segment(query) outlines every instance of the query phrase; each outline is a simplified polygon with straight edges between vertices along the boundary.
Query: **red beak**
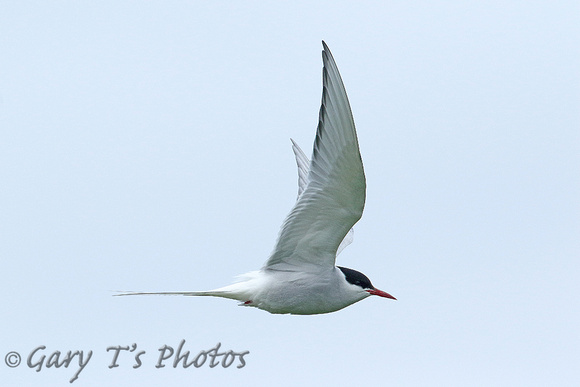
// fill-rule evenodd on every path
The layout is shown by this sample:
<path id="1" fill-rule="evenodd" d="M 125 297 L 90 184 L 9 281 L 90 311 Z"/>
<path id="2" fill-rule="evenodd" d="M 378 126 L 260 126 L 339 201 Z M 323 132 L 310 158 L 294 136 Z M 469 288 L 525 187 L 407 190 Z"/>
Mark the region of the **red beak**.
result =
<path id="1" fill-rule="evenodd" d="M 390 294 L 380 290 L 376 289 L 372 289 L 368 290 L 365 290 L 372 295 L 381 296 L 379 297 L 389 298 L 395 300 L 397 299 L 391 295 Z"/>

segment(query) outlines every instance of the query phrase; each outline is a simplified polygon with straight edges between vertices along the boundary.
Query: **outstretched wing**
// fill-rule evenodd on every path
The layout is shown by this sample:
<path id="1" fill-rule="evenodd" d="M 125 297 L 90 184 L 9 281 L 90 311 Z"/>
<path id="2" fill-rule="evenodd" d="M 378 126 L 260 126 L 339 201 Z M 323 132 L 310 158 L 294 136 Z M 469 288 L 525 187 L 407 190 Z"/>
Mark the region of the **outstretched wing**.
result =
<path id="1" fill-rule="evenodd" d="M 323 94 L 312 158 L 306 179 L 306 185 L 292 210 L 283 223 L 274 251 L 265 265 L 265 269 L 291 271 L 319 271 L 333 268 L 338 247 L 354 224 L 361 218 L 364 206 L 366 185 L 354 122 L 345 89 L 335 62 L 326 44 L 323 41 Z"/>
<path id="2" fill-rule="evenodd" d="M 294 152 L 298 169 L 298 200 L 306 187 L 308 183 L 308 178 L 309 166 L 310 162 L 305 154 L 295 141 L 291 139 L 293 152 Z M 339 246 L 336 255 L 338 255 L 349 245 L 353 242 L 354 236 L 354 230 L 355 229 L 351 228 Z"/>

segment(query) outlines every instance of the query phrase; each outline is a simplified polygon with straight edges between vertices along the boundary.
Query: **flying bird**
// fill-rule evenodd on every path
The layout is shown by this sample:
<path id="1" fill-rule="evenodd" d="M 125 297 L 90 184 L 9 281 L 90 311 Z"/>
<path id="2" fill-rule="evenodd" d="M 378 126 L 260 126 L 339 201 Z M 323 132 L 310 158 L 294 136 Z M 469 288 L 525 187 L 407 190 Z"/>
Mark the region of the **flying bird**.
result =
<path id="1" fill-rule="evenodd" d="M 283 223 L 273 252 L 262 268 L 242 276 L 240 281 L 225 287 L 207 291 L 161 292 L 140 292 L 122 293 L 118 295 L 163 295 L 212 296 L 238 300 L 242 306 L 256 307 L 274 314 L 290 314 L 307 315 L 328 313 L 337 311 L 372 295 L 396 299 L 391 295 L 374 287 L 368 277 L 355 270 L 335 265 L 336 257 L 353 239 L 352 227 L 361 218 L 365 202 L 366 181 L 353 118 L 345 88 L 333 56 L 323 40 L 323 92 L 318 124 L 311 161 L 292 139 L 292 146 L 298 167 L 299 185 L 297 201 Z"/>

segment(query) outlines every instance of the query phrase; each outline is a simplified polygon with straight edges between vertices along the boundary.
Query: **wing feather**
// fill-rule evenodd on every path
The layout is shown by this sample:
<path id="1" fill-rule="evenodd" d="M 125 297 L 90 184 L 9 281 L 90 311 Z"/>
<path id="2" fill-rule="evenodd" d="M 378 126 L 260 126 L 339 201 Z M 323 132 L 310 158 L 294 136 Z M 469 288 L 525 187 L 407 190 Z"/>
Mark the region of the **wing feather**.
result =
<path id="1" fill-rule="evenodd" d="M 308 158 L 301 149 L 295 141 L 291 139 L 292 143 L 292 148 L 295 155 L 297 165 L 298 169 L 298 183 L 299 187 L 298 192 L 298 199 L 306 187 L 308 182 L 308 178 L 309 166 L 310 162 Z"/>
<path id="2" fill-rule="evenodd" d="M 309 167 L 310 162 L 306 155 L 295 141 L 291 139 L 293 152 L 294 152 L 298 169 L 298 176 L 299 174 L 298 183 L 299 187 L 298 194 L 298 199 L 306 187 L 308 183 L 308 179 Z M 354 230 L 355 229 L 351 228 L 339 246 L 337 250 L 337 256 L 349 245 L 353 242 L 354 236 Z"/>
<path id="3" fill-rule="evenodd" d="M 327 45 L 323 41 L 323 92 L 318 125 L 305 188 L 299 191 L 298 200 L 283 224 L 274 250 L 265 265 L 265 269 L 291 271 L 320 271 L 334 268 L 337 250 L 355 223 L 361 218 L 364 207 L 366 186 L 363 166 L 358 144 L 354 122 L 347 96 L 339 71 Z M 301 177 L 300 161 L 296 155 L 299 168 L 299 186 Z"/>

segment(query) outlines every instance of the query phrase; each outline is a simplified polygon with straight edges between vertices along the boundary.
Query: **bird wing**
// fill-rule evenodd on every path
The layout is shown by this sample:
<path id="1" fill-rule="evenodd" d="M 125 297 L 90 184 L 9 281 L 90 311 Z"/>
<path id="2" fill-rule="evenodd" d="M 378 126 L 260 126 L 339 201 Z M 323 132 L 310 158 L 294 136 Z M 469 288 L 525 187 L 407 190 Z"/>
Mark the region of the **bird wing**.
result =
<path id="1" fill-rule="evenodd" d="M 323 87 L 322 100 L 312 158 L 306 179 L 306 185 L 290 213 L 283 223 L 275 248 L 264 267 L 271 270 L 316 272 L 333 268 L 338 248 L 353 225 L 361 218 L 365 201 L 366 181 L 353 118 L 345 89 L 335 62 L 326 44 L 323 41 Z"/>
<path id="2" fill-rule="evenodd" d="M 306 187 L 308 183 L 308 179 L 309 167 L 310 162 L 308 158 L 295 141 L 291 139 L 293 152 L 294 152 L 298 169 L 298 196 L 297 201 L 300 197 L 300 196 Z"/>
<path id="3" fill-rule="evenodd" d="M 302 150 L 295 141 L 291 139 L 293 152 L 294 152 L 298 169 L 298 200 L 300 196 L 306 187 L 308 183 L 308 179 L 309 167 L 310 162 L 308 158 Z M 353 242 L 354 236 L 354 230 L 355 229 L 351 228 L 339 246 L 336 255 L 338 255 L 349 245 Z"/>

